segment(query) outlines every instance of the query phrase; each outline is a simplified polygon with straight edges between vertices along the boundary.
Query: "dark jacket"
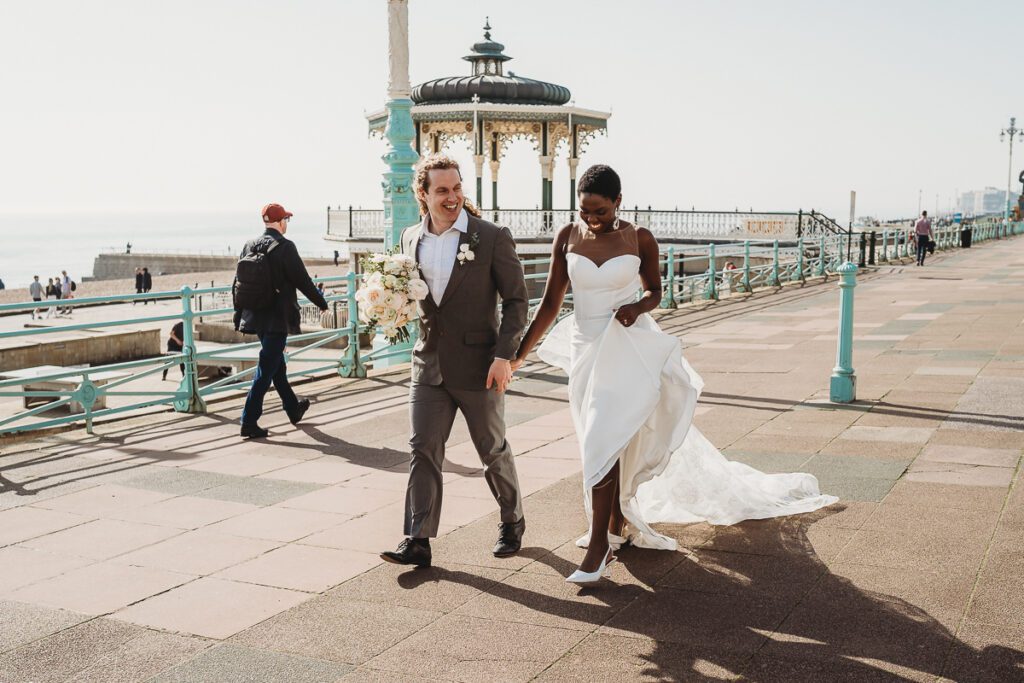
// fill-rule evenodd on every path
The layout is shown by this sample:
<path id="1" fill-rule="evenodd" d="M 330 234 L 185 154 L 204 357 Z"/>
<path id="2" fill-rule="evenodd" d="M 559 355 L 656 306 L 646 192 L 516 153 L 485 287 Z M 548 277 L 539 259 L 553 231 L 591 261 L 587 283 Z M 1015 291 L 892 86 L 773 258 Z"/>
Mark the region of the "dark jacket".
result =
<path id="1" fill-rule="evenodd" d="M 135 276 L 135 287 L 138 292 L 142 292 L 144 288 L 143 279 L 143 274 L 139 271 Z"/>
<path id="2" fill-rule="evenodd" d="M 152 278 L 152 274 L 147 271 L 142 272 L 143 282 L 143 289 L 147 292 L 151 290 L 153 285 Z"/>
<path id="3" fill-rule="evenodd" d="M 328 310 L 327 302 L 312 281 L 293 243 L 275 230 L 267 229 L 263 235 L 246 243 L 240 256 L 255 248 L 266 249 L 273 239 L 280 244 L 268 255 L 274 288 L 278 291 L 273 306 L 263 310 L 236 309 L 234 317 L 235 329 L 248 334 L 275 333 L 300 334 L 300 313 L 296 290 L 301 291 L 309 301 L 322 310 Z"/>
<path id="4" fill-rule="evenodd" d="M 460 244 L 473 244 L 474 260 L 461 264 L 457 260 L 440 302 L 429 296 L 419 303 L 419 335 L 413 351 L 412 378 L 413 383 L 448 386 L 458 389 L 484 390 L 489 367 L 495 358 L 514 359 L 527 323 L 528 295 L 523 269 L 510 231 L 470 215 L 466 233 L 460 235 Z M 402 252 L 415 258 L 422 231 L 421 224 L 405 229 L 401 242 Z M 499 320 L 499 297 L 501 315 Z"/>

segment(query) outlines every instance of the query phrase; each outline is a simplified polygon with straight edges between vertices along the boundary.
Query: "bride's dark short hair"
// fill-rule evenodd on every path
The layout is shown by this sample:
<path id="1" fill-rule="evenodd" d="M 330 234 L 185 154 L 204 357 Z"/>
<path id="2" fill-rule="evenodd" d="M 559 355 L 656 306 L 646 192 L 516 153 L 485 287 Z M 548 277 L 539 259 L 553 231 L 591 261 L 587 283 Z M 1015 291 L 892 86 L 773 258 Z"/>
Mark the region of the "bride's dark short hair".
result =
<path id="1" fill-rule="evenodd" d="M 577 193 L 597 194 L 614 202 L 621 193 L 621 182 L 619 176 L 609 165 L 597 164 L 587 169 L 580 178 L 577 185 Z"/>

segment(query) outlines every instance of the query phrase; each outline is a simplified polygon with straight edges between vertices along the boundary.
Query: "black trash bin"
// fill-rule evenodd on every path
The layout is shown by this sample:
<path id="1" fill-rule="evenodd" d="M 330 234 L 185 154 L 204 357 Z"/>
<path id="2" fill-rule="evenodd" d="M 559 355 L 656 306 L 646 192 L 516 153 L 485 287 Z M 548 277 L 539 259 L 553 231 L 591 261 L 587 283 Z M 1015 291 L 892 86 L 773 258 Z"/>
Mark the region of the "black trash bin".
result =
<path id="1" fill-rule="evenodd" d="M 972 228 L 962 228 L 960 232 L 960 246 L 963 248 L 970 248 L 972 243 Z"/>

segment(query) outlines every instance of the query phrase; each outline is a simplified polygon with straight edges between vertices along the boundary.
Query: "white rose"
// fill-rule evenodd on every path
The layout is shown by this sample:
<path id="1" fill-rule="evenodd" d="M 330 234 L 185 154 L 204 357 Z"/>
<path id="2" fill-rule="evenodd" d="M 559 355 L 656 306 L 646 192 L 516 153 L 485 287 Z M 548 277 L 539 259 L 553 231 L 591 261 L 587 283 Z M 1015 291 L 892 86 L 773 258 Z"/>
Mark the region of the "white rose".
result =
<path id="1" fill-rule="evenodd" d="M 458 247 L 460 252 L 465 252 L 469 251 L 469 245 L 467 244 L 462 244 Z"/>
<path id="2" fill-rule="evenodd" d="M 429 293 L 429 289 L 425 281 L 419 278 L 414 278 L 409 280 L 408 285 L 408 294 L 411 299 L 418 301 L 426 299 Z"/>
<path id="3" fill-rule="evenodd" d="M 373 272 L 366 276 L 364 280 L 367 286 L 373 287 L 374 286 L 378 286 L 381 284 L 382 278 L 381 274 L 377 272 Z"/>
<path id="4" fill-rule="evenodd" d="M 467 259 L 466 253 L 462 252 L 461 252 L 457 254 L 457 258 L 459 262 L 463 262 Z"/>
<path id="5" fill-rule="evenodd" d="M 399 263 L 393 259 L 391 259 L 384 264 L 384 272 L 390 274 L 397 274 L 403 271 L 403 266 Z"/>
<path id="6" fill-rule="evenodd" d="M 371 286 L 366 288 L 365 300 L 368 305 L 372 307 L 377 306 L 383 302 L 387 294 L 383 288 L 379 286 Z"/>
<path id="7" fill-rule="evenodd" d="M 408 255 L 403 254 L 395 255 L 395 260 L 401 265 L 403 269 L 408 270 L 414 270 L 417 266 L 415 259 Z"/>
<path id="8" fill-rule="evenodd" d="M 475 254 L 471 251 L 466 251 L 465 256 L 466 260 L 471 261 L 475 260 Z"/>
<path id="9" fill-rule="evenodd" d="M 397 278 L 393 274 L 388 274 L 383 277 L 383 284 L 387 289 L 392 289 L 396 286 L 397 282 Z"/>

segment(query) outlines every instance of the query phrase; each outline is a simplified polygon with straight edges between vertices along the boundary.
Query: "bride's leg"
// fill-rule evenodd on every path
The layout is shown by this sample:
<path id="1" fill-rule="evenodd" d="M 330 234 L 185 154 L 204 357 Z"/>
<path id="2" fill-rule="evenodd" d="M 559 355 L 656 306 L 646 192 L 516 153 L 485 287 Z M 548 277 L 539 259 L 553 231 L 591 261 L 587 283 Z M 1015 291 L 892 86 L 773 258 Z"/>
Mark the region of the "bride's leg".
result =
<path id="1" fill-rule="evenodd" d="M 609 551 L 607 534 L 595 531 L 608 529 L 613 509 L 615 505 L 619 466 L 617 462 L 611 470 L 591 491 L 592 509 L 591 537 L 587 553 L 579 568 L 586 573 L 596 571 Z"/>
<path id="2" fill-rule="evenodd" d="M 608 532 L 622 537 L 626 521 L 621 508 L 620 497 L 620 479 L 617 475 L 617 471 L 618 465 L 615 465 L 616 473 L 614 481 L 613 501 L 608 527 Z"/>

